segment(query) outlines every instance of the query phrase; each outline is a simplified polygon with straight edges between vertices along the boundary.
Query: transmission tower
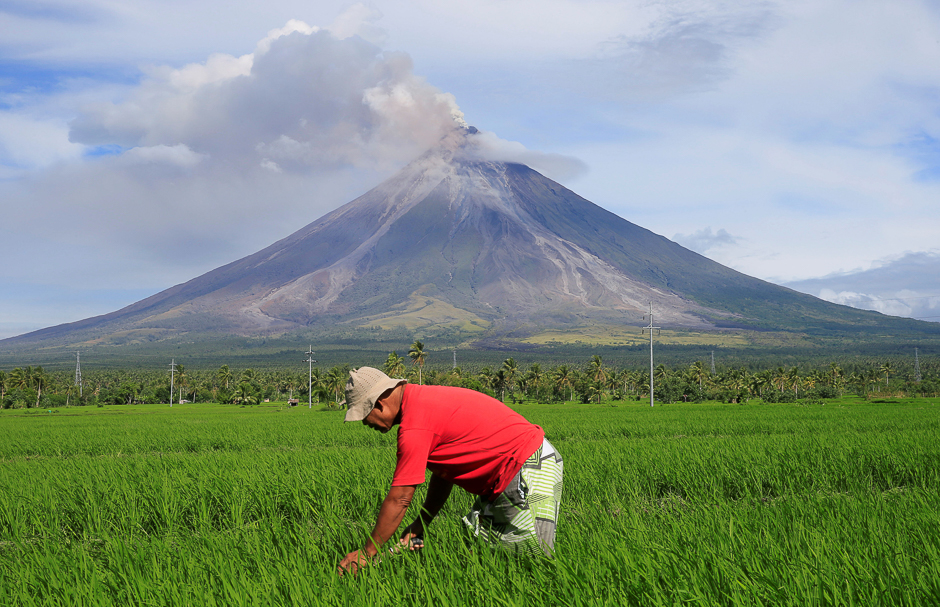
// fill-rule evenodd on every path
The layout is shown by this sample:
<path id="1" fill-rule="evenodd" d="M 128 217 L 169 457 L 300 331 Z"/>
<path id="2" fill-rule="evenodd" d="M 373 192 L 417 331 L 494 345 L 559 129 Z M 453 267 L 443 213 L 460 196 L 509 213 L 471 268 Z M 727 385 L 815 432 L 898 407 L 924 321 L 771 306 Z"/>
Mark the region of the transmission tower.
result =
<path id="1" fill-rule="evenodd" d="M 715 375 L 716 371 L 715 366 L 714 355 L 714 351 L 711 351 L 711 375 Z"/>
<path id="2" fill-rule="evenodd" d="M 922 382 L 921 370 L 920 372 L 918 353 L 918 348 L 915 348 L 915 382 Z"/>
<path id="3" fill-rule="evenodd" d="M 312 345 L 308 345 L 308 351 L 304 354 L 308 357 L 303 361 L 308 363 L 308 409 L 312 409 L 312 364 L 317 362 L 313 357 Z"/>
<path id="4" fill-rule="evenodd" d="M 80 390 L 80 396 L 82 396 L 83 388 L 82 376 L 81 372 L 80 361 L 80 353 L 76 351 L 76 365 L 74 385 L 78 386 Z"/>
<path id="5" fill-rule="evenodd" d="M 455 370 L 457 366 L 456 357 L 456 348 L 454 348 L 453 351 L 453 367 Z"/>
<path id="6" fill-rule="evenodd" d="M 650 336 L 650 406 L 654 407 L 654 382 L 653 343 L 653 331 L 661 328 L 653 326 L 653 318 L 652 305 L 651 301 L 649 305 L 650 307 L 649 316 L 650 322 L 648 326 L 642 329 L 645 331 L 649 330 Z"/>
<path id="7" fill-rule="evenodd" d="M 173 405 L 174 384 L 175 366 L 176 368 L 175 362 L 175 358 L 171 360 L 170 366 L 171 372 L 171 385 L 170 389 L 169 404 L 171 408 Z"/>

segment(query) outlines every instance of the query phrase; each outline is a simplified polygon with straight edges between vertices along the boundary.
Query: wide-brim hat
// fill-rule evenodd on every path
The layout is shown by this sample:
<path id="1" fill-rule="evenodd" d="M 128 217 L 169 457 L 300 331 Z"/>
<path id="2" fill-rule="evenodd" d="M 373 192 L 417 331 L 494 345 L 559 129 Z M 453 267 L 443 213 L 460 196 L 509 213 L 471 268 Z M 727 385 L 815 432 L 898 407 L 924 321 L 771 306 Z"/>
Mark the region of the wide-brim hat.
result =
<path id="1" fill-rule="evenodd" d="M 356 370 L 351 371 L 345 389 L 346 402 L 348 409 L 344 419 L 345 422 L 362 421 L 373 409 L 377 400 L 386 392 L 402 384 L 407 383 L 406 379 L 392 379 L 380 370 L 369 367 L 362 367 Z"/>

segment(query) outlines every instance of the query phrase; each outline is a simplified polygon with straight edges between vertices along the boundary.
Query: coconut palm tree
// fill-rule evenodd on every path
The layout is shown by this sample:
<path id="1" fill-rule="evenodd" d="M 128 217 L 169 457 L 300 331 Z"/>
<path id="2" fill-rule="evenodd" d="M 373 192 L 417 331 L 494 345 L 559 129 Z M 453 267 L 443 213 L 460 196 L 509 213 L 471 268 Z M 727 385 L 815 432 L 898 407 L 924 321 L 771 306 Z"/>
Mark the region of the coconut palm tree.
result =
<path id="1" fill-rule="evenodd" d="M 228 365 L 227 364 L 220 367 L 217 373 L 217 378 L 220 384 L 224 384 L 225 389 L 228 390 L 230 382 L 233 377 L 233 375 Z"/>
<path id="2" fill-rule="evenodd" d="M 39 408 L 43 384 L 47 379 L 47 375 L 41 366 L 38 366 L 33 369 L 30 379 L 30 383 L 36 385 L 37 389 L 37 394 L 36 407 Z"/>
<path id="3" fill-rule="evenodd" d="M 708 373 L 703 362 L 701 361 L 695 361 L 690 367 L 690 375 L 693 380 L 698 382 L 700 389 L 702 389 L 705 378 L 708 377 Z"/>
<path id="4" fill-rule="evenodd" d="M 665 365 L 661 363 L 655 367 L 655 378 L 657 382 L 664 382 L 668 377 L 669 373 Z"/>
<path id="5" fill-rule="evenodd" d="M 885 375 L 885 382 L 887 387 L 889 380 L 889 373 L 893 372 L 894 368 L 890 361 L 887 361 L 881 365 L 879 371 Z"/>
<path id="6" fill-rule="evenodd" d="M 419 377 L 419 385 L 422 384 L 422 379 L 421 370 L 425 363 L 427 355 L 424 349 L 424 344 L 420 341 L 416 340 L 410 348 L 408 354 L 412 361 L 413 366 L 417 366 Z"/>
<path id="7" fill-rule="evenodd" d="M 828 376 L 829 378 L 829 386 L 836 387 L 838 382 L 838 378 L 841 378 L 843 375 L 843 371 L 836 362 L 831 362 L 830 364 Z"/>
<path id="8" fill-rule="evenodd" d="M 798 367 L 794 366 L 790 370 L 786 375 L 786 384 L 793 389 L 797 398 L 799 398 L 799 388 L 802 382 L 799 373 Z"/>
<path id="9" fill-rule="evenodd" d="M 314 367 L 309 373 L 308 381 L 312 396 L 316 396 L 316 402 L 319 403 L 321 395 L 325 398 L 329 396 L 329 390 L 326 385 L 326 381 L 319 367 Z M 301 385 L 305 385 L 304 384 L 301 380 Z"/>
<path id="10" fill-rule="evenodd" d="M 595 382 L 604 382 L 607 376 L 605 368 L 604 368 L 601 356 L 597 355 L 593 355 L 589 365 L 589 377 Z"/>
<path id="11" fill-rule="evenodd" d="M 730 402 L 737 403 L 739 393 L 746 385 L 746 380 L 741 370 L 732 368 L 729 368 L 722 371 L 719 376 L 718 382 L 722 389 L 731 393 L 730 398 Z"/>
<path id="12" fill-rule="evenodd" d="M 539 399 L 539 391 L 541 383 L 544 377 L 544 374 L 539 363 L 532 363 L 525 377 L 525 393 L 528 398 L 530 392 L 534 387 L 535 393 L 535 397 Z"/>
<path id="13" fill-rule="evenodd" d="M 491 386 L 494 391 L 499 394 L 499 398 L 502 402 L 504 399 L 504 394 L 507 384 L 507 374 L 505 370 L 501 368 L 492 374 L 491 379 Z"/>
<path id="14" fill-rule="evenodd" d="M 348 370 L 339 366 L 334 366 L 328 372 L 324 382 L 334 397 L 334 402 L 339 403 L 344 392 L 346 381 L 348 374 Z"/>
<path id="15" fill-rule="evenodd" d="M 25 369 L 17 367 L 11 371 L 8 380 L 8 387 L 13 390 L 18 389 L 25 389 L 29 387 L 32 374 L 32 367 L 26 367 Z"/>
<path id="16" fill-rule="evenodd" d="M 786 370 L 782 367 L 778 367 L 774 372 L 773 379 L 773 383 L 777 390 L 782 392 L 786 386 L 787 382 L 787 374 Z"/>
<path id="17" fill-rule="evenodd" d="M 390 352 L 386 361 L 383 366 L 383 370 L 389 377 L 400 378 L 405 375 L 405 370 L 404 357 L 397 355 L 397 352 Z"/>
<path id="18" fill-rule="evenodd" d="M 605 391 L 606 390 L 612 394 L 616 394 L 617 391 L 621 384 L 619 376 L 615 371 L 611 370 L 607 377 L 606 382 L 604 382 Z"/>
<path id="19" fill-rule="evenodd" d="M 553 377 L 554 383 L 563 393 L 566 386 L 570 390 L 572 387 L 572 383 L 573 375 L 569 366 L 567 365 L 561 365 L 554 370 Z"/>
<path id="20" fill-rule="evenodd" d="M 504 373 L 505 383 L 511 394 L 513 394 L 518 370 L 518 366 L 515 360 L 510 357 L 504 361 L 502 369 Z"/>
<path id="21" fill-rule="evenodd" d="M 183 390 L 184 386 L 188 380 L 188 376 L 186 372 L 183 364 L 177 362 L 176 367 L 176 380 L 179 387 L 179 396 L 178 400 L 180 403 L 183 399 L 182 398 Z"/>
<path id="22" fill-rule="evenodd" d="M 605 385 L 603 382 L 591 381 L 587 387 L 587 391 L 588 401 L 599 403 L 604 398 L 605 394 L 604 389 Z"/>
<path id="23" fill-rule="evenodd" d="M 241 381 L 236 388 L 236 394 L 232 401 L 236 404 L 249 405 L 253 405 L 258 403 L 258 399 L 254 396 L 252 386 L 249 381 Z"/>

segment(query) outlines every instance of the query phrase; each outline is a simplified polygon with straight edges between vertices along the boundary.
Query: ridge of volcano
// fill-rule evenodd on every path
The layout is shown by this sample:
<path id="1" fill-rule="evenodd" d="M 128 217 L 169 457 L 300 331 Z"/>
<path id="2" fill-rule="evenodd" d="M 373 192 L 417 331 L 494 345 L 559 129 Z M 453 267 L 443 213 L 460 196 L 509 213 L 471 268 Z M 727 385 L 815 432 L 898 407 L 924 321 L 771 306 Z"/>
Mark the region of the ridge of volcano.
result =
<path id="1" fill-rule="evenodd" d="M 470 339 L 498 336 L 523 336 L 546 330 L 570 331 L 587 323 L 640 326 L 651 303 L 661 327 L 705 331 L 739 329 L 817 332 L 881 326 L 887 321 L 909 325 L 906 321 L 830 303 L 736 272 L 609 212 L 524 165 L 485 159 L 478 151 L 475 129 L 460 129 L 380 185 L 265 249 L 109 314 L 30 333 L 0 343 L 60 345 L 102 342 L 115 335 L 140 339 L 163 339 L 184 334 L 273 335 L 335 327 L 457 331 Z"/>

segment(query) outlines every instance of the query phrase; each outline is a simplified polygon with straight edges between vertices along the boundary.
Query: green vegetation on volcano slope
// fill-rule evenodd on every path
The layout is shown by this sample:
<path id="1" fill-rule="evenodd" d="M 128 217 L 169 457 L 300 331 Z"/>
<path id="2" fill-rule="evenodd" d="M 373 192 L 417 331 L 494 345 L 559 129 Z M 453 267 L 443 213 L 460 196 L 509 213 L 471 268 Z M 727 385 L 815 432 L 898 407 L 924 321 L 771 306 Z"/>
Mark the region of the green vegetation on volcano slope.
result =
<path id="1" fill-rule="evenodd" d="M 834 604 L 895 605 L 934 604 L 940 597 L 940 402 L 920 398 L 893 404 L 839 400 L 820 405 L 679 405 L 651 408 L 640 405 L 522 405 L 519 411 L 543 427 L 565 458 L 565 493 L 556 559 L 526 560 L 490 551 L 465 538 L 458 520 L 470 500 L 459 490 L 430 530 L 425 552 L 386 558 L 356 579 L 336 577 L 334 567 L 345 552 L 363 542 L 388 484 L 395 457 L 394 438 L 341 422 L 341 413 L 273 406 L 248 408 L 199 405 L 92 408 L 47 414 L 0 411 L 0 432 L 11 439 L 0 444 L 0 603 L 8 606 L 60 604 L 250 604 L 254 605 L 547 604 L 577 605 L 718 604 L 811 605 Z"/>
<path id="2" fill-rule="evenodd" d="M 648 357 L 648 339 L 638 327 L 593 325 L 568 333 L 537 332 L 479 340 L 479 335 L 446 328 L 430 331 L 401 327 L 383 328 L 377 324 L 365 327 L 343 325 L 276 336 L 248 337 L 194 334 L 166 339 L 130 338 L 88 346 L 0 346 L 0 370 L 27 365 L 74 370 L 76 349 L 81 351 L 82 362 L 102 368 L 165 368 L 173 358 L 204 370 L 222 365 L 262 368 L 298 368 L 306 349 L 312 345 L 320 364 L 379 364 L 390 351 L 404 352 L 417 338 L 424 342 L 431 352 L 431 365 L 442 365 L 451 361 L 453 349 L 457 348 L 458 366 L 498 364 L 509 355 L 523 363 L 539 362 L 544 365 L 572 364 L 596 354 L 619 366 L 641 366 Z M 764 366 L 800 364 L 806 366 L 872 358 L 911 359 L 916 346 L 923 357 L 940 355 L 940 337 L 894 335 L 886 329 L 883 335 L 847 334 L 822 337 L 780 332 L 733 331 L 724 333 L 665 331 L 655 339 L 656 360 L 671 366 L 709 358 L 714 351 L 718 364 Z"/>

